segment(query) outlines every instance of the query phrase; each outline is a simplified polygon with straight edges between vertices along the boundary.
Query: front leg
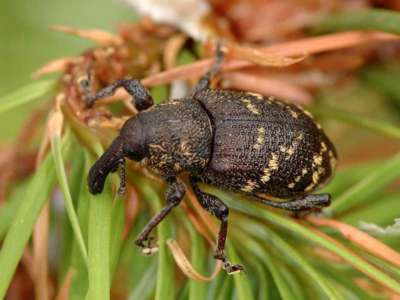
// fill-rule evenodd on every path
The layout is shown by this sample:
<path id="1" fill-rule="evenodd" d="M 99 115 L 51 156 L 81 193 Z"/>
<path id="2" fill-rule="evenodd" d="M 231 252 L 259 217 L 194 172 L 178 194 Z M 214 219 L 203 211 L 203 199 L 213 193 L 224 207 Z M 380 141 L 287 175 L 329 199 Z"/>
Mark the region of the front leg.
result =
<path id="1" fill-rule="evenodd" d="M 151 245 L 152 241 L 150 237 L 151 232 L 171 211 L 175 207 L 181 202 L 184 196 L 185 192 L 184 186 L 176 177 L 172 177 L 167 179 L 168 184 L 168 188 L 166 194 L 166 204 L 161 211 L 152 218 L 144 228 L 137 238 L 135 242 L 138 246 L 142 248 L 143 253 L 148 255 L 152 254 L 158 250 L 158 249 L 155 245 Z"/>
<path id="2" fill-rule="evenodd" d="M 201 191 L 197 184 L 197 180 L 193 177 L 190 178 L 192 188 L 201 206 L 209 212 L 218 218 L 221 222 L 220 230 L 218 235 L 217 244 L 217 248 L 214 257 L 219 260 L 223 261 L 223 267 L 228 274 L 234 274 L 245 269 L 240 265 L 235 265 L 230 262 L 227 258 L 224 251 L 227 234 L 229 209 L 219 198 Z"/>
<path id="3" fill-rule="evenodd" d="M 90 89 L 91 84 L 90 81 L 90 77 L 82 80 L 80 84 L 85 95 L 86 108 L 91 108 L 97 100 L 114 95 L 117 89 L 121 87 L 125 89 L 132 97 L 132 103 L 138 111 L 145 110 L 153 105 L 153 100 L 147 89 L 143 86 L 139 80 L 133 79 L 124 79 L 118 80 L 102 89 L 93 95 Z"/>

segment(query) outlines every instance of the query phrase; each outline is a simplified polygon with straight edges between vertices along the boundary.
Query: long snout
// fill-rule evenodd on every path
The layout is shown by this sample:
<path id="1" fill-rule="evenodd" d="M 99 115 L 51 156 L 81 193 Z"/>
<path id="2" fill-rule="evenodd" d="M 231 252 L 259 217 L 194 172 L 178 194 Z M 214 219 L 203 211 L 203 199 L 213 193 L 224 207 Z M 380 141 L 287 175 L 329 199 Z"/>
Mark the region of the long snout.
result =
<path id="1" fill-rule="evenodd" d="M 89 190 L 93 194 L 98 194 L 102 192 L 104 187 L 105 181 L 107 177 L 110 172 L 115 172 L 118 168 L 118 166 L 122 163 L 124 158 L 122 148 L 123 145 L 121 137 L 117 137 L 103 154 L 94 164 L 91 168 L 87 177 Z"/>

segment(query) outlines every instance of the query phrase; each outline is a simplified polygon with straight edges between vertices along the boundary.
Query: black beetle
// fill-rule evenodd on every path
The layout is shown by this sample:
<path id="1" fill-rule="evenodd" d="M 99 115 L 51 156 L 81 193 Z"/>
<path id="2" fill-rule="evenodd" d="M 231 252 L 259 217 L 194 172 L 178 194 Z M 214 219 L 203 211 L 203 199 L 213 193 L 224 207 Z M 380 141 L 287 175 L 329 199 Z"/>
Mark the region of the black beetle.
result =
<path id="1" fill-rule="evenodd" d="M 326 182 L 331 176 L 335 168 L 336 160 L 336 150 L 319 125 L 308 112 L 297 106 L 252 93 L 210 89 L 210 80 L 219 72 L 223 58 L 222 48 L 218 46 L 215 61 L 211 68 L 198 82 L 190 96 L 153 106 L 153 100 L 144 86 L 137 80 L 122 79 L 91 95 L 88 88 L 90 84 L 87 79 L 82 82 L 86 95 L 87 106 L 91 107 L 96 100 L 113 95 L 117 88 L 122 87 L 133 97 L 133 104 L 140 113 L 126 121 L 119 134 L 106 151 L 95 163 L 90 170 L 88 180 L 90 192 L 94 194 L 101 193 L 108 174 L 117 170 L 119 166 L 124 166 L 125 158 L 143 162 L 162 177 L 168 184 L 165 207 L 147 224 L 135 242 L 148 253 L 152 253 L 153 249 L 150 240 L 150 233 L 184 197 L 185 189 L 177 176 L 183 172 L 189 173 L 190 184 L 202 207 L 221 221 L 215 258 L 222 261 L 226 272 L 231 273 L 244 269 L 239 265 L 232 265 L 224 255 L 229 208 L 215 196 L 204 192 L 198 187 L 199 182 L 210 184 L 227 190 L 244 194 L 267 205 L 295 212 L 308 211 L 328 206 L 330 202 L 330 194 L 309 194 L 314 190 Z M 275 200 L 286 198 L 285 202 Z"/>

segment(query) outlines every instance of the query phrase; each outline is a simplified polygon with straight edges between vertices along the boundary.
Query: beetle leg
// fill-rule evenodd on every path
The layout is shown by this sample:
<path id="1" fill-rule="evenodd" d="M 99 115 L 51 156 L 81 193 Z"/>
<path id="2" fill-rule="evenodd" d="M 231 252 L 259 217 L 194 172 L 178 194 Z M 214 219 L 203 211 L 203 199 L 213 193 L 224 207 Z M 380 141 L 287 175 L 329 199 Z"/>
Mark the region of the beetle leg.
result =
<path id="1" fill-rule="evenodd" d="M 256 200 L 264 204 L 277 208 L 288 210 L 294 212 L 300 212 L 317 210 L 330 205 L 331 201 L 330 200 L 330 194 L 311 194 L 299 199 L 295 199 L 291 201 L 283 202 L 278 202 L 265 199 L 257 195 L 252 195 Z"/>
<path id="2" fill-rule="evenodd" d="M 223 267 L 228 274 L 232 274 L 245 270 L 241 265 L 235 265 L 230 262 L 225 255 L 224 251 L 227 234 L 229 209 L 219 198 L 201 191 L 197 184 L 195 179 L 191 177 L 191 185 L 194 192 L 201 206 L 210 213 L 217 217 L 221 222 L 220 230 L 218 234 L 217 244 L 217 248 L 214 257 L 219 260 L 223 261 Z"/>
<path id="3" fill-rule="evenodd" d="M 224 56 L 224 52 L 222 51 L 222 47 L 220 43 L 218 41 L 216 45 L 215 57 L 214 61 L 209 71 L 202 76 L 194 88 L 193 87 L 192 96 L 194 96 L 199 92 L 204 90 L 209 89 L 211 81 L 216 75 L 220 72 Z"/>
<path id="4" fill-rule="evenodd" d="M 121 87 L 125 89 L 132 97 L 132 102 L 135 108 L 139 111 L 147 109 L 153 105 L 153 100 L 147 89 L 143 86 L 139 80 L 133 79 L 122 79 L 116 81 L 110 85 L 105 87 L 93 95 L 90 89 L 90 75 L 85 79 L 81 80 L 80 84 L 85 95 L 86 108 L 92 107 L 97 100 L 114 95 L 117 89 Z"/>
<path id="5" fill-rule="evenodd" d="M 162 210 L 151 219 L 139 235 L 135 242 L 139 247 L 143 248 L 142 251 L 145 254 L 151 254 L 155 253 L 158 249 L 150 236 L 151 231 L 170 213 L 172 209 L 178 205 L 184 197 L 185 191 L 184 185 L 175 178 L 170 178 L 166 180 L 169 184 L 166 194 L 167 203 Z"/>

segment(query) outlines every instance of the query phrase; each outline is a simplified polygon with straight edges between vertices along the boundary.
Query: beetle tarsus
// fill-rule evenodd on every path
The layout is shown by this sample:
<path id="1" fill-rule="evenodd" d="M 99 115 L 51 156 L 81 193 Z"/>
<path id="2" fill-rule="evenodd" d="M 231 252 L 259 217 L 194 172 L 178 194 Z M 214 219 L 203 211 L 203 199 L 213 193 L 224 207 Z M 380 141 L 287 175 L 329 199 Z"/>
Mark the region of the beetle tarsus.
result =
<path id="1" fill-rule="evenodd" d="M 226 257 L 223 253 L 219 254 L 216 254 L 214 257 L 219 260 L 221 260 L 223 264 L 222 268 L 225 270 L 228 275 L 231 275 L 245 271 L 244 267 L 242 265 L 236 264 L 232 264 Z"/>
<path id="2" fill-rule="evenodd" d="M 170 213 L 172 209 L 178 205 L 182 200 L 185 194 L 185 190 L 183 184 L 178 181 L 175 177 L 166 179 L 169 184 L 168 189 L 166 193 L 167 203 L 162 210 L 151 219 L 139 235 L 134 243 L 143 249 L 149 248 L 150 249 L 155 248 L 152 246 L 154 240 L 150 236 L 151 231 Z"/>
<path id="3" fill-rule="evenodd" d="M 244 271 L 244 267 L 238 264 L 232 264 L 228 261 L 225 262 L 223 267 L 225 271 L 226 271 L 228 275 L 233 275 Z"/>
<path id="4" fill-rule="evenodd" d="M 150 256 L 158 252 L 159 248 L 157 242 L 155 238 L 151 236 L 150 236 L 143 240 L 137 239 L 135 242 L 135 244 L 141 248 L 143 250 L 141 250 L 144 255 Z"/>
<path id="5" fill-rule="evenodd" d="M 316 210 L 319 210 L 324 207 L 329 206 L 331 202 L 329 194 L 312 194 L 301 198 L 285 202 L 279 202 L 266 199 L 261 197 L 257 195 L 252 195 L 256 200 L 264 204 L 269 206 L 286 210 L 291 211 L 296 213 L 303 212 L 312 212 Z"/>
<path id="6" fill-rule="evenodd" d="M 201 206 L 209 212 L 218 218 L 221 222 L 220 229 L 218 234 L 217 243 L 217 249 L 215 253 L 214 258 L 222 261 L 224 269 L 226 270 L 228 274 L 232 274 L 244 270 L 242 266 L 232 264 L 226 257 L 224 253 L 225 246 L 227 234 L 229 210 L 227 206 L 218 198 L 212 195 L 202 192 L 196 183 L 196 178 L 190 177 L 192 188 Z"/>

